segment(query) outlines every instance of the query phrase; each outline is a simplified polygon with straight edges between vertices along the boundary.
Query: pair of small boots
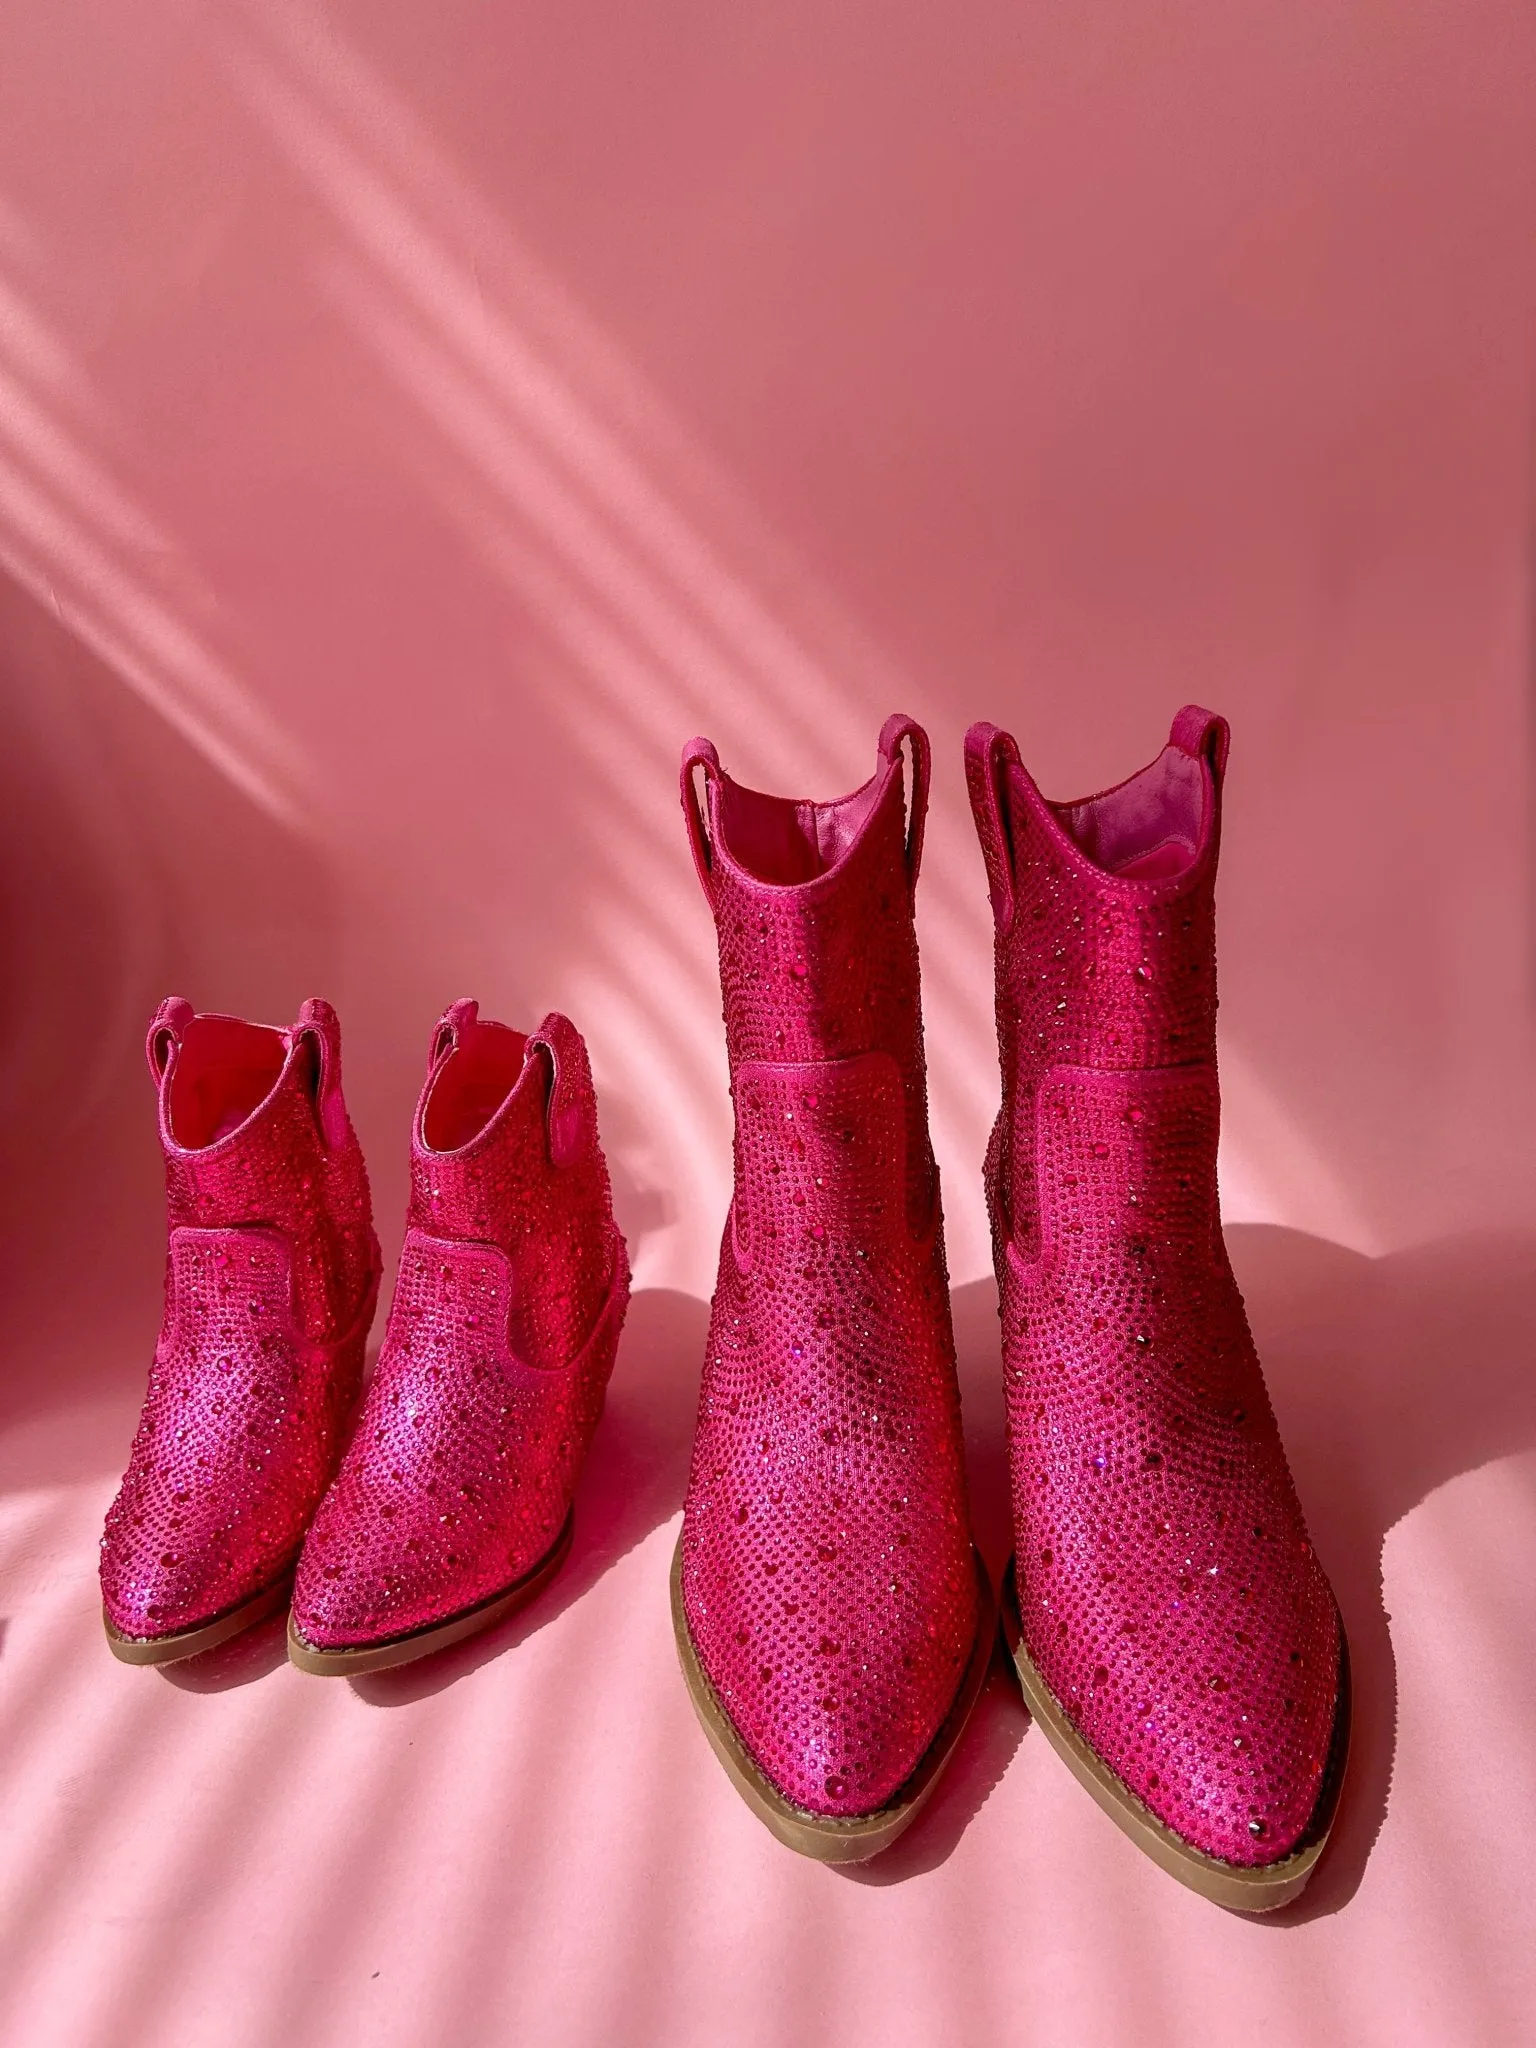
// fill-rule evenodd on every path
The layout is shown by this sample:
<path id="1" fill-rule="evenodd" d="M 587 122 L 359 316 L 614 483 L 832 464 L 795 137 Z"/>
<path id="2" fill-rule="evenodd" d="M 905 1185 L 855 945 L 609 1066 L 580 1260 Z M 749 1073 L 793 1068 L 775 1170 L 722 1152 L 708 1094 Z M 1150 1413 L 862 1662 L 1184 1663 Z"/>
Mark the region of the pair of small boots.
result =
<path id="1" fill-rule="evenodd" d="M 1122 784 L 1074 804 L 1045 801 L 1008 735 L 982 724 L 966 735 L 966 773 L 994 911 L 1002 1104 L 984 1168 L 999 1291 L 1015 1550 L 1002 1589 L 1004 1627 L 1031 1714 L 1093 1796 L 1151 1857 L 1195 1889 L 1237 1910 L 1267 1912 L 1299 1894 L 1330 1828 L 1348 1736 L 1347 1659 L 1337 1607 L 1307 1535 L 1225 1248 L 1217 1208 L 1214 899 L 1227 726 L 1186 706 L 1157 760 Z M 735 1191 L 722 1245 L 688 1498 L 672 1576 L 674 1625 L 685 1675 L 706 1734 L 741 1792 L 779 1839 L 822 1861 L 858 1861 L 889 1845 L 929 1797 L 984 1683 L 996 1630 L 994 1594 L 971 1542 L 937 1173 L 929 1141 L 914 905 L 930 771 L 927 736 L 899 716 L 883 728 L 875 776 L 829 805 L 773 799 L 735 784 L 703 739 L 684 751 L 682 794 L 699 874 L 717 925 L 735 1118 Z"/>
<path id="2" fill-rule="evenodd" d="M 146 1050 L 158 1093 L 170 1223 L 164 1319 L 129 1468 L 106 1520 L 100 1574 L 108 1643 L 124 1662 L 158 1665 L 201 1653 L 289 1603 L 289 1656 L 307 1672 L 356 1674 L 409 1662 L 491 1624 L 535 1594 L 569 1549 L 574 1483 L 601 1409 L 628 1297 L 628 1257 L 613 1218 L 586 1048 L 572 1024 L 554 1013 L 530 1036 L 480 1018 L 474 1001 L 455 1002 L 437 1025 L 413 1127 L 408 1221 L 385 1344 L 359 1411 L 355 1408 L 381 1274 L 366 1169 L 342 1096 L 339 1023 L 328 1003 L 308 1001 L 289 1032 L 205 1013 L 171 998 L 152 1021 Z"/>

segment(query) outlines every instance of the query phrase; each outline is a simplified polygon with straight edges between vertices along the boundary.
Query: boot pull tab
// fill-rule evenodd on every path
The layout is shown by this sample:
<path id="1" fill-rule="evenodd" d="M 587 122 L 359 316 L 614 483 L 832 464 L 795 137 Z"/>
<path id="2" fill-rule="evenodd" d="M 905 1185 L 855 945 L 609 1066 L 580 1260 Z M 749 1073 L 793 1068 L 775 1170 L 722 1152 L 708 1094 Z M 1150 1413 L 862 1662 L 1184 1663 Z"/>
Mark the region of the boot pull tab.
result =
<path id="1" fill-rule="evenodd" d="M 1225 719 L 1197 705 L 1190 704 L 1183 707 L 1175 717 L 1170 732 L 1170 743 L 1194 759 L 1204 761 L 1210 768 L 1216 793 L 1220 793 L 1228 757 L 1231 732 Z"/>
<path id="2" fill-rule="evenodd" d="M 985 864 L 996 930 L 1001 937 L 1009 934 L 1015 915 L 1012 839 L 1001 786 L 1007 768 L 1022 765 L 1014 737 L 989 723 L 981 722 L 970 727 L 964 741 L 965 767 L 969 798 Z"/>
<path id="3" fill-rule="evenodd" d="M 879 751 L 892 764 L 900 762 L 903 744 L 910 742 L 912 758 L 911 792 L 909 801 L 906 853 L 910 887 L 915 891 L 920 865 L 931 776 L 931 748 L 927 732 L 908 715 L 896 713 L 887 719 L 879 735 Z"/>
<path id="4" fill-rule="evenodd" d="M 427 1071 L 429 1077 L 447 1056 L 457 1048 L 464 1031 L 477 1022 L 478 1016 L 478 1002 L 470 997 L 455 1000 L 443 1014 L 434 1036 L 428 1058 Z"/>
<path id="5" fill-rule="evenodd" d="M 146 1056 L 152 1078 L 158 1086 L 163 1082 L 188 1028 L 195 1017 L 193 1006 L 186 998 L 171 996 L 162 1001 L 151 1022 L 146 1041 Z"/>
<path id="6" fill-rule="evenodd" d="M 705 738 L 696 736 L 683 749 L 680 776 L 680 791 L 696 868 L 706 897 L 713 903 L 711 876 L 713 867 L 713 850 L 709 835 L 707 818 L 709 799 L 707 793 L 701 805 L 694 773 L 696 768 L 703 767 L 707 787 L 717 782 L 722 772 L 717 751 L 713 743 Z"/>
<path id="7" fill-rule="evenodd" d="M 549 1013 L 527 1042 L 530 1057 L 537 1049 L 547 1056 L 551 1072 L 547 1103 L 546 1120 L 550 1158 L 556 1167 L 566 1167 L 589 1155 L 597 1141 L 594 1091 L 586 1045 L 573 1024 L 560 1013 Z"/>
<path id="8" fill-rule="evenodd" d="M 324 999 L 310 998 L 302 1005 L 291 1039 L 292 1044 L 308 1037 L 314 1045 L 318 1060 L 316 1102 L 322 1134 L 327 1146 L 334 1149 L 344 1144 L 350 1130 L 341 1087 L 341 1050 L 339 1021 L 333 1007 Z"/>

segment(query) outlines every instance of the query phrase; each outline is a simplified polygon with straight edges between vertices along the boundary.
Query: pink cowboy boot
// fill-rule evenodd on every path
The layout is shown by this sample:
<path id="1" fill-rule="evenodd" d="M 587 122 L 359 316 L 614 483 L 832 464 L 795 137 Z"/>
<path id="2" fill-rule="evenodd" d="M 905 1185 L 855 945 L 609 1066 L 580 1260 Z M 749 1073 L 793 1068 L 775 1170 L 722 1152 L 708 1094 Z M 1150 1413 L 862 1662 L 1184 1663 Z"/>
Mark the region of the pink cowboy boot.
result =
<path id="1" fill-rule="evenodd" d="M 1185 1884 L 1238 1911 L 1266 1912 L 1294 1898 L 1308 1879 L 1330 1828 L 1348 1735 L 1346 1650 L 1333 1595 L 1309 1542 L 1221 1234 L 1216 1178 L 1219 1102 L 1215 1055 L 1214 888 L 1227 725 L 1188 706 L 1157 761 L 1118 787 L 1073 805 L 1044 801 L 1008 735 L 980 724 L 966 736 L 967 775 L 993 903 L 1003 1100 L 986 1167 L 1000 1293 L 1016 1553 L 1004 1611 L 1029 1708 L 1069 1766 L 1132 1839 Z"/>
<path id="2" fill-rule="evenodd" d="M 290 1659 L 309 1673 L 352 1675 L 407 1663 L 490 1626 L 530 1599 L 557 1571 L 571 1546 L 573 1491 L 602 1406 L 629 1295 L 626 1246 L 614 1222 L 585 1043 L 566 1018 L 552 1013 L 532 1036 L 480 1018 L 473 1000 L 449 1008 L 436 1033 L 412 1132 L 412 1182 L 407 1228 L 385 1342 L 342 1467 L 316 1515 L 297 1571 L 289 1629 Z"/>
<path id="3" fill-rule="evenodd" d="M 158 1664 L 196 1655 L 283 1606 L 305 1528 L 335 1469 L 341 1426 L 356 1396 L 380 1276 L 364 1163 L 342 1099 L 338 1021 L 328 1003 L 309 1000 L 288 1032 L 194 1011 L 182 999 L 169 999 L 153 1019 L 146 1050 L 158 1090 L 170 1223 L 164 1317 L 129 1466 L 106 1521 L 100 1556 L 104 1622 L 110 1647 L 125 1663 Z"/>
<path id="4" fill-rule="evenodd" d="M 734 1197 L 724 1233 L 683 1527 L 672 1570 L 673 1619 L 684 1673 L 707 1736 L 746 1800 L 783 1842 L 822 1861 L 858 1861 L 883 1849 L 912 1819 L 949 1757 L 986 1675 L 995 1611 L 971 1546 L 937 1176 L 929 1144 L 913 906 L 928 782 L 928 740 L 910 719 L 892 718 L 881 733 L 878 772 L 858 792 L 830 805 L 777 799 L 733 783 L 709 742 L 696 739 L 683 754 L 683 796 L 699 874 L 716 920 L 736 1124 Z M 901 747 L 910 740 L 916 765 L 910 829 L 905 824 Z M 693 774 L 706 774 L 707 818 L 696 805 Z"/>

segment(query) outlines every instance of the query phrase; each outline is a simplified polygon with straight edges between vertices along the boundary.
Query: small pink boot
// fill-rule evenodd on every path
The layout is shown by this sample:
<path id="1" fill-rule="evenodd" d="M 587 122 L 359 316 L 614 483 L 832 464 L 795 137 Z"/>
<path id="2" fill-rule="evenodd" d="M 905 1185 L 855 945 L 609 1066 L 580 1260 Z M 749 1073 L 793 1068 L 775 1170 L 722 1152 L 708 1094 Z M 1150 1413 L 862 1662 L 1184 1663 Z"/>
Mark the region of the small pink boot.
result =
<path id="1" fill-rule="evenodd" d="M 1347 1652 L 1331 1589 L 1310 1545 L 1223 1241 L 1217 1197 L 1214 892 L 1227 725 L 1187 706 L 1159 758 L 1124 784 L 1075 804 L 1046 803 L 1007 734 L 980 724 L 966 736 L 967 772 L 994 908 L 1003 1104 L 986 1163 L 1000 1293 L 1016 1551 L 1004 1605 L 1026 1698 L 1045 1733 L 1095 1798 L 1146 1852 L 1190 1887 L 1238 1911 L 1265 1912 L 1294 1899 L 1309 1878 L 1330 1828 L 1348 1737 Z"/>
<path id="2" fill-rule="evenodd" d="M 164 1317 L 130 1464 L 106 1521 L 100 1556 L 104 1622 L 112 1651 L 126 1663 L 161 1664 L 196 1655 L 284 1605 L 303 1534 L 335 1468 L 342 1425 L 356 1397 L 380 1277 L 365 1168 L 341 1095 L 339 1026 L 328 1003 L 310 1000 L 288 1032 L 194 1010 L 174 997 L 160 1006 L 146 1046 L 157 1087 L 170 1223 Z"/>
<path id="3" fill-rule="evenodd" d="M 288 1632 L 291 1661 L 310 1673 L 351 1675 L 407 1663 L 490 1626 L 531 1598 L 561 1566 L 571 1543 L 573 1490 L 601 1410 L 629 1295 L 626 1247 L 614 1221 L 585 1043 L 566 1018 L 552 1013 L 530 1037 L 480 1017 L 472 1000 L 449 1008 L 436 1033 L 412 1132 L 412 1183 L 407 1228 L 385 1342 L 340 1472 L 316 1515 L 298 1569 Z"/>
<path id="4" fill-rule="evenodd" d="M 985 1678 L 995 1619 L 970 1536 L 937 1175 L 929 1143 L 913 905 L 928 784 L 927 737 L 909 719 L 891 718 L 881 734 L 877 773 L 859 791 L 833 804 L 797 802 L 750 792 L 727 777 L 710 742 L 696 739 L 683 754 L 683 797 L 701 880 L 716 919 L 736 1125 L 734 1198 L 724 1234 L 684 1520 L 672 1574 L 673 1620 L 685 1677 L 708 1738 L 748 1803 L 783 1842 L 822 1861 L 857 1861 L 881 1851 L 911 1821 L 948 1759 Z M 902 748 L 910 741 L 916 766 L 910 831 L 904 810 Z M 707 817 L 695 804 L 694 770 L 706 775 Z"/>

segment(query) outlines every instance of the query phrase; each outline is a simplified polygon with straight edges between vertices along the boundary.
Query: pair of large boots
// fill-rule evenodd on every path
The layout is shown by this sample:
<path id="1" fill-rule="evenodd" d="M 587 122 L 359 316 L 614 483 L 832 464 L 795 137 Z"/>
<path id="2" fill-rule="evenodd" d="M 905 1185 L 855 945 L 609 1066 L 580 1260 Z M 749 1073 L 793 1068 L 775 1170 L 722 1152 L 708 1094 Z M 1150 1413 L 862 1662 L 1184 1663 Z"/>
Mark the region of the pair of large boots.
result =
<path id="1" fill-rule="evenodd" d="M 1188 706 L 1153 764 L 1117 787 L 1074 804 L 1045 801 L 1007 734 L 980 724 L 966 736 L 966 772 L 994 910 L 1002 1104 L 985 1165 L 999 1291 L 1015 1549 L 1002 1590 L 1005 1627 L 1031 1714 L 1097 1800 L 1164 1868 L 1230 1907 L 1262 1912 L 1294 1898 L 1309 1877 L 1331 1820 L 1348 1728 L 1345 1646 L 1331 1590 L 1310 1546 L 1223 1241 L 1218 1210 L 1213 899 L 1227 727 Z M 734 784 L 705 740 L 685 751 L 682 791 L 700 877 L 716 919 L 735 1115 L 735 1189 L 720 1260 L 688 1499 L 673 1574 L 673 1616 L 685 1673 L 706 1733 L 741 1791 L 781 1840 L 825 1861 L 865 1858 L 893 1841 L 928 1796 L 984 1683 L 996 1625 L 992 1590 L 971 1542 L 937 1173 L 929 1140 L 913 909 L 929 780 L 928 740 L 911 720 L 891 719 L 870 782 L 830 805 L 781 801 Z"/>
<path id="2" fill-rule="evenodd" d="M 1006 734 L 973 727 L 965 762 L 995 913 L 1003 1104 L 985 1165 L 1001 1304 L 1015 1551 L 1003 1588 L 1004 1620 L 1030 1710 L 1092 1794 L 1164 1867 L 1225 1904 L 1262 1912 L 1305 1884 L 1331 1822 L 1348 1723 L 1344 1640 L 1330 1590 L 1308 1541 L 1224 1247 L 1218 1214 L 1213 893 L 1227 728 L 1191 707 L 1150 768 L 1075 805 L 1045 802 Z M 150 1030 L 171 1221 L 165 1318 L 134 1454 L 103 1538 L 104 1615 L 117 1654 L 145 1664 L 197 1653 L 291 1599 L 290 1654 L 308 1671 L 365 1671 L 425 1654 L 495 1620 L 542 1587 L 569 1546 L 572 1496 L 612 1364 L 628 1288 L 582 1039 L 559 1015 L 526 1038 L 456 1003 L 439 1024 L 413 1129 L 411 1208 L 385 1345 L 359 1410 L 353 1412 L 380 1270 L 362 1158 L 343 1104 L 335 1013 L 314 1002 L 282 1033 L 167 1003 Z M 929 1141 L 914 906 L 928 789 L 929 743 L 912 720 L 891 719 L 865 787 L 829 805 L 773 799 L 732 782 L 704 740 L 684 751 L 684 809 L 718 934 L 736 1125 L 734 1197 L 724 1236 L 672 1602 L 679 1654 L 706 1732 L 742 1792 L 782 1840 L 826 1861 L 867 1858 L 896 1838 L 934 1787 L 985 1681 L 997 1624 L 994 1594 L 971 1541 L 937 1174 Z"/>

